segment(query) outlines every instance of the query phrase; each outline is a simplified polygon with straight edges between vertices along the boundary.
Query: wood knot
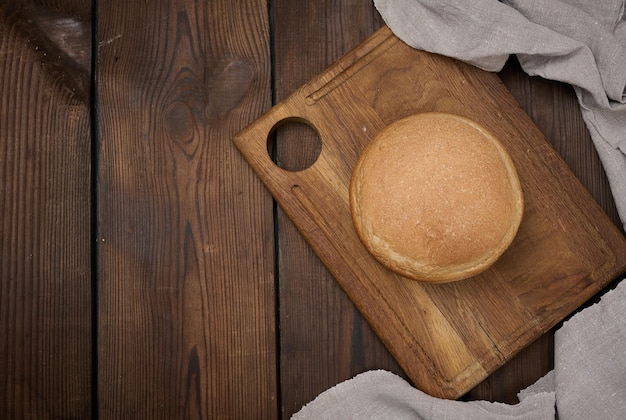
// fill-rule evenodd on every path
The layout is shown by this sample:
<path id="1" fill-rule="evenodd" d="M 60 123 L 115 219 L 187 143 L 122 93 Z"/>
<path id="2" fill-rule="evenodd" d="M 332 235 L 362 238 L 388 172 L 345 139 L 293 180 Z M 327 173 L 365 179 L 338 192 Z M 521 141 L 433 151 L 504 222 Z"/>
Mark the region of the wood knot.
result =
<path id="1" fill-rule="evenodd" d="M 204 112 L 207 119 L 213 121 L 221 119 L 237 107 L 243 100 L 255 78 L 256 72 L 254 65 L 250 61 L 240 57 L 229 57 L 218 62 L 213 69 L 207 86 L 208 102 Z"/>
<path id="2" fill-rule="evenodd" d="M 161 115 L 163 127 L 172 142 L 179 146 L 189 158 L 193 157 L 200 143 L 201 134 L 203 127 L 209 125 L 218 127 L 230 120 L 226 117 L 242 103 L 256 76 L 254 65 L 249 61 L 239 57 L 230 57 L 216 63 L 212 69 L 208 69 L 208 76 L 197 74 L 192 67 L 187 66 L 180 69 L 172 85 L 168 89 L 168 102 L 164 107 Z"/>
<path id="3" fill-rule="evenodd" d="M 176 101 L 167 108 L 164 114 L 164 125 L 166 130 L 180 143 L 189 143 L 193 141 L 194 127 L 194 119 L 192 110 L 188 105 L 180 101 Z"/>

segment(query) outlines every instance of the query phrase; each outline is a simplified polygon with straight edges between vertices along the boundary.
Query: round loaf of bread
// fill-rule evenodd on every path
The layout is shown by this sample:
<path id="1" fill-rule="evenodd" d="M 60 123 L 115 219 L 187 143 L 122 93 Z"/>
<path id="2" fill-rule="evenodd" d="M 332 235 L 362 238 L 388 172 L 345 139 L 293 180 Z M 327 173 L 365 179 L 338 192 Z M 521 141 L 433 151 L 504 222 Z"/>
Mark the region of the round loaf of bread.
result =
<path id="1" fill-rule="evenodd" d="M 501 143 L 481 125 L 464 117 L 443 113 L 429 112 L 406 117 L 382 129 L 366 147 L 353 170 L 350 186 L 350 205 L 353 222 L 360 239 L 371 254 L 386 267 L 408 278 L 430 282 L 450 282 L 474 276 L 491 266 L 511 244 L 521 222 L 523 211 L 523 196 L 518 176 L 511 158 Z"/>

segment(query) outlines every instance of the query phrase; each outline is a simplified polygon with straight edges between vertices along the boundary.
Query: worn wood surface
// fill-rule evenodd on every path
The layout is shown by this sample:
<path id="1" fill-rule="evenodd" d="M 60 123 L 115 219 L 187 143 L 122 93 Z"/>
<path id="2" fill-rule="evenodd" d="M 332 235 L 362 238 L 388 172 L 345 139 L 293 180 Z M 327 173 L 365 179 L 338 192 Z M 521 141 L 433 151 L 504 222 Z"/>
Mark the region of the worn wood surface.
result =
<path id="1" fill-rule="evenodd" d="M 231 144 L 231 136 L 365 39 L 382 24 L 370 0 L 282 1 L 170 1 L 130 2 L 99 0 L 92 11 L 91 0 L 6 0 L 0 6 L 0 410 L 17 418 L 286 418 L 325 389 L 366 369 L 381 368 L 405 375 L 289 220 L 273 207 L 270 196 Z M 615 223 L 620 224 L 607 184 L 570 87 L 523 75 L 514 59 L 499 76 Z M 517 393 L 552 367 L 552 333 L 547 333 L 462 398 L 515 402 Z M 315 138 L 296 125 L 277 132 L 276 159 L 294 167 L 305 166 L 315 152 Z M 308 136 L 312 149 L 290 140 Z"/>

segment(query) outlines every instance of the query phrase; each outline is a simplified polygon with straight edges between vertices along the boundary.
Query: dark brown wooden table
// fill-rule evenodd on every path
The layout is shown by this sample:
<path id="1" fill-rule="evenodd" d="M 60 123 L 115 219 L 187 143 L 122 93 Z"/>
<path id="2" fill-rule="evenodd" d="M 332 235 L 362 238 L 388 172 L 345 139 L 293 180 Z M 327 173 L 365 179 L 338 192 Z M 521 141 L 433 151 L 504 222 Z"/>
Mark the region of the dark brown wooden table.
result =
<path id="1" fill-rule="evenodd" d="M 111 0 L 4 0 L 0 5 L 0 418 L 151 418 L 287 418 L 325 389 L 369 369 L 386 369 L 404 376 L 401 369 L 232 145 L 231 136 L 365 39 L 383 24 L 370 0 L 207 0 L 133 1 Z M 591 142 L 570 86 L 524 75 L 513 57 L 499 76 L 617 226 L 621 227 L 602 167 Z M 553 364 L 553 334 L 546 334 L 462 398 L 516 403 L 516 393 L 549 371 Z M 272 140 L 278 163 L 292 169 L 305 165 L 315 153 L 315 136 L 296 126 L 283 126 Z"/>

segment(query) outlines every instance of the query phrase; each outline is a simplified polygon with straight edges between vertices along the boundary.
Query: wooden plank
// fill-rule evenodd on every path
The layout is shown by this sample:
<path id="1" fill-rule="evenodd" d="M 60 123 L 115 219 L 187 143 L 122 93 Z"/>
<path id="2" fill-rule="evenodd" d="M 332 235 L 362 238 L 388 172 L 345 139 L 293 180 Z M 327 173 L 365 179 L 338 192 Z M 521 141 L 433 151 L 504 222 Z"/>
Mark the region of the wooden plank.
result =
<path id="1" fill-rule="evenodd" d="M 0 7 L 0 349 L 0 416 L 4 418 L 90 418 L 93 413 L 92 386 L 92 357 L 91 198 L 90 70 L 91 20 L 90 1 L 75 0 L 52 5 L 41 2 L 6 1 Z"/>
<path id="2" fill-rule="evenodd" d="M 235 141 L 256 171 L 411 377 L 421 389 L 436 396 L 457 398 L 626 270 L 626 242 L 622 234 L 601 210 L 495 76 L 459 62 L 408 48 L 384 28 L 236 136 Z M 347 191 L 351 170 L 361 149 L 384 126 L 409 114 L 427 111 L 453 112 L 477 121 L 497 136 L 509 152 L 519 174 L 525 198 L 524 220 L 511 247 L 490 269 L 470 280 L 444 285 L 432 285 L 409 281 L 381 268 L 365 250 L 351 227 Z M 291 172 L 282 170 L 269 160 L 265 147 L 267 133 L 282 120 L 294 118 L 307 120 L 321 136 L 324 150 L 313 166 L 305 171 Z"/>
<path id="3" fill-rule="evenodd" d="M 98 2 L 98 69 L 97 82 L 100 153 L 98 181 L 99 247 L 99 405 L 101 418 L 272 418 L 277 416 L 272 201 L 230 141 L 233 134 L 271 105 L 268 6 L 266 0 L 191 2 L 181 0 L 144 2 L 104 0 Z"/>
<path id="4" fill-rule="evenodd" d="M 279 259 L 280 341 L 280 362 L 282 414 L 287 418 L 320 393 L 340 382 L 369 369 L 380 368 L 405 376 L 401 369 L 339 285 L 308 245 L 280 207 L 277 213 L 277 226 Z M 329 66 L 371 34 L 382 22 L 371 1 L 359 0 L 330 0 L 319 2 L 284 0 L 275 0 L 274 5 L 274 52 L 276 101 L 282 100 L 314 76 Z M 276 133 L 277 150 L 276 155 L 277 162 L 281 167 L 291 170 L 303 168 L 312 162 L 319 151 L 316 134 L 302 125 L 289 124 L 279 128 Z"/>

